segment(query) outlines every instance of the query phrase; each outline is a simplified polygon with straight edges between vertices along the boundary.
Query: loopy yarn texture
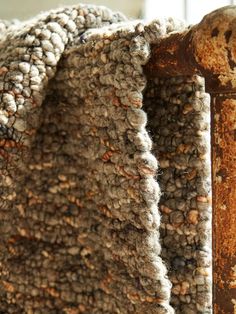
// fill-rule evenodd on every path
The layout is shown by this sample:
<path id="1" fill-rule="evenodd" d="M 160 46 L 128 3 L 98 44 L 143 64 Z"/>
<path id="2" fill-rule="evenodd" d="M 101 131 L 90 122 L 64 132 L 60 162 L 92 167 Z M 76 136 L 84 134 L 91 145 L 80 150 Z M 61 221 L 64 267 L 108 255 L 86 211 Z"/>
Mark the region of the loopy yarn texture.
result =
<path id="1" fill-rule="evenodd" d="M 149 61 L 151 43 L 156 43 L 170 32 L 184 30 L 184 25 L 171 19 L 156 20 L 148 24 L 141 21 L 127 21 L 123 15 L 102 7 L 86 5 L 78 5 L 45 13 L 27 22 L 0 22 L 0 94 L 1 98 L 0 115 L 0 314 L 72 314 L 85 313 L 92 314 L 135 313 L 140 314 L 211 313 L 209 224 L 210 220 L 209 195 L 210 190 L 208 152 L 209 103 L 201 77 L 146 80 L 142 67 Z"/>

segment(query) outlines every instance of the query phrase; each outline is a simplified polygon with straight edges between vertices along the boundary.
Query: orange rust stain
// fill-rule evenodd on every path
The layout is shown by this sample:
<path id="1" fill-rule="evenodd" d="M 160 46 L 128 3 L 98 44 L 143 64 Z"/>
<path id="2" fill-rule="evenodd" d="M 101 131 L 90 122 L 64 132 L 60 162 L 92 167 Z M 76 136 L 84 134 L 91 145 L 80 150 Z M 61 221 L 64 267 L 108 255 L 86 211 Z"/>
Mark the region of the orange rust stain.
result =
<path id="1" fill-rule="evenodd" d="M 232 269 L 236 263 L 236 140 L 235 136 L 236 128 L 236 99 L 228 99 L 218 96 L 212 102 L 213 106 L 212 110 L 213 118 L 212 145 L 212 169 L 213 191 L 213 249 L 214 259 L 213 263 L 214 269 L 214 314 L 223 314 L 234 313 L 234 305 L 232 301 L 236 296 L 236 286 L 231 284 L 235 277 L 232 277 Z"/>

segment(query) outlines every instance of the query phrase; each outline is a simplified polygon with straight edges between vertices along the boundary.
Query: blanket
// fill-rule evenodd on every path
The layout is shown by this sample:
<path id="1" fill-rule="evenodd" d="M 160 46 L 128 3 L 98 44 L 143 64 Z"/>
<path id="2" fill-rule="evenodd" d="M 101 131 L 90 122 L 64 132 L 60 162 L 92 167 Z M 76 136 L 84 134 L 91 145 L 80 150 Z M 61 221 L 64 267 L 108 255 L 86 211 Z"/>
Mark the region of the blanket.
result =
<path id="1" fill-rule="evenodd" d="M 144 67 L 150 58 L 152 44 L 157 44 L 170 33 L 183 31 L 187 26 L 169 17 L 149 22 L 128 20 L 121 14 L 99 6 L 80 4 L 43 13 L 29 21 L 0 21 L 0 245 L 0 313 L 5 314 L 111 314 L 115 313 L 160 314 L 182 314 L 211 313 L 211 233 L 209 134 L 209 97 L 204 90 L 204 80 L 200 77 L 175 77 L 151 78 L 145 75 Z"/>

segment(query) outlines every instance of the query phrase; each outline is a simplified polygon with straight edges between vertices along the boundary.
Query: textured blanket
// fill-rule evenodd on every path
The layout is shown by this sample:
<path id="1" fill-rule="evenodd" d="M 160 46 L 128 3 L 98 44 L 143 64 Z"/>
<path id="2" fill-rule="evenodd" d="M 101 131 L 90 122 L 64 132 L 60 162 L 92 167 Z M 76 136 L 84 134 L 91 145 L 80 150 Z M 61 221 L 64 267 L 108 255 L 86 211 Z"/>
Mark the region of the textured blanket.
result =
<path id="1" fill-rule="evenodd" d="M 0 189 L 0 314 L 76 314 L 80 313 L 95 314 L 121 313 L 154 314 L 175 313 L 184 314 L 211 313 L 211 278 L 209 148 L 209 97 L 204 91 L 204 83 L 201 77 L 147 78 L 142 67 L 148 62 L 151 51 L 150 45 L 156 43 L 173 31 L 182 31 L 186 26 L 172 19 L 156 20 L 148 24 L 141 21 L 127 21 L 124 16 L 102 7 L 80 5 L 52 11 L 25 22 L 0 22 Z"/>

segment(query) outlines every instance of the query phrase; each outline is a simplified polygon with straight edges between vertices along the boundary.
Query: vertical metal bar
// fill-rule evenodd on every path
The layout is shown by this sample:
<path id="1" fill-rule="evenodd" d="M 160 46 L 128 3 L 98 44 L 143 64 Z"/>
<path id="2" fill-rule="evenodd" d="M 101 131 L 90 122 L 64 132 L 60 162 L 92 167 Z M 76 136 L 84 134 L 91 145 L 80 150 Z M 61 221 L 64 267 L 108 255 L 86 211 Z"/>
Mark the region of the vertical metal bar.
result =
<path id="1" fill-rule="evenodd" d="M 195 39 L 195 46 L 194 57 L 201 69 L 201 73 L 205 76 L 206 84 L 206 89 L 211 95 L 211 133 L 212 169 L 213 209 L 212 225 L 213 261 L 213 310 L 214 314 L 236 314 L 236 83 L 235 79 L 236 75 L 235 35 L 236 27 L 236 6 L 229 6 L 211 13 L 203 19 L 199 26 Z M 204 41 L 200 42 L 204 35 Z"/>
<path id="2" fill-rule="evenodd" d="M 212 169 L 213 201 L 213 271 L 214 281 L 213 294 L 214 314 L 236 314 L 236 94 L 232 95 L 216 95 L 212 94 L 212 101 Z"/>
<path id="3" fill-rule="evenodd" d="M 152 47 L 152 56 L 145 69 L 149 76 L 167 76 L 190 75 L 197 73 L 205 77 L 206 91 L 211 94 L 212 136 L 211 142 L 212 156 L 212 178 L 213 200 L 213 302 L 214 314 L 236 314 L 236 78 L 236 6 L 227 6 L 212 12 L 204 17 L 202 21 L 185 32 L 172 34 L 168 37 L 163 39 L 159 44 Z"/>

